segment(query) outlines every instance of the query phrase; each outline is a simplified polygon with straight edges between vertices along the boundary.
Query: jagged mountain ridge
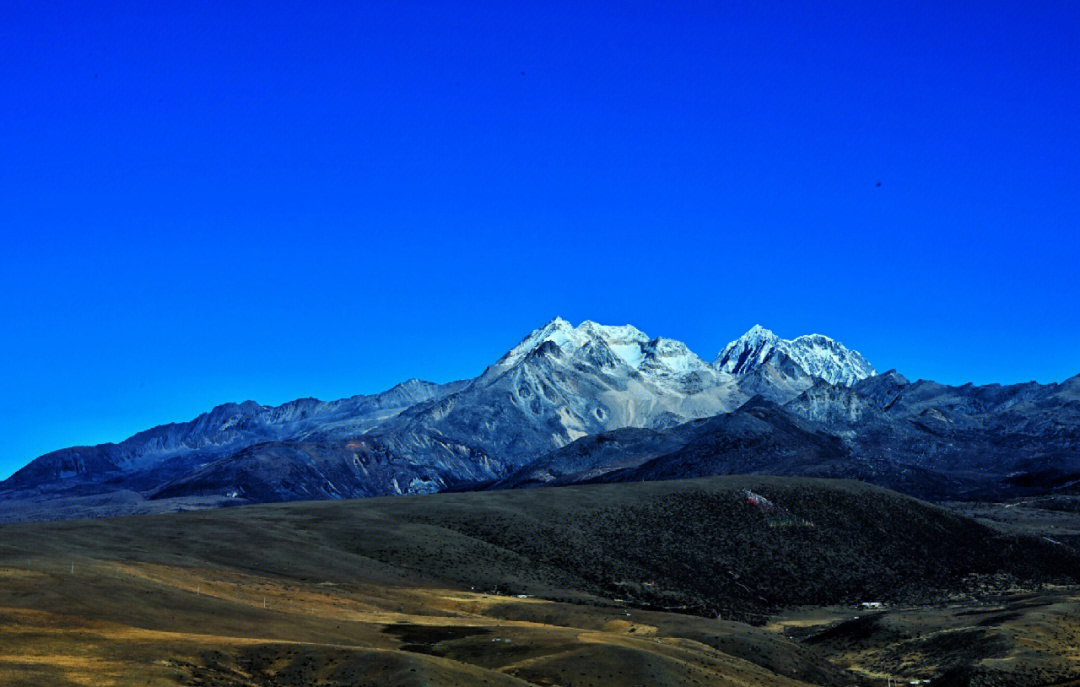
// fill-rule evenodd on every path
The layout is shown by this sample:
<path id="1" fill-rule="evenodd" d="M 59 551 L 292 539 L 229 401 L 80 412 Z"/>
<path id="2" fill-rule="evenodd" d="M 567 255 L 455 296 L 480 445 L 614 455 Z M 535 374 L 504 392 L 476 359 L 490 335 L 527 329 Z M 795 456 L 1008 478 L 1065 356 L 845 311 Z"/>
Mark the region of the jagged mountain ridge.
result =
<path id="1" fill-rule="evenodd" d="M 299 399 L 277 406 L 264 406 L 253 401 L 223 404 L 187 422 L 162 425 L 136 434 L 120 443 L 62 449 L 39 457 L 1 484 L 6 488 L 32 486 L 74 477 L 161 469 L 164 463 L 187 463 L 186 458 L 191 457 L 202 460 L 229 454 L 255 444 L 286 438 L 302 439 L 316 434 L 322 438 L 352 436 L 363 433 L 404 409 L 417 403 L 451 393 L 464 383 L 435 384 L 412 378 L 381 393 L 326 402 L 311 398 Z"/>
<path id="2" fill-rule="evenodd" d="M 784 404 L 823 379 L 873 371 L 860 356 L 825 337 L 802 337 L 774 347 L 762 359 L 733 371 L 704 361 L 679 340 L 650 337 L 633 326 L 605 326 L 587 320 L 576 327 L 558 317 L 532 332 L 476 378 L 444 385 L 412 380 L 381 394 L 326 402 L 302 399 L 273 408 L 251 402 L 221 406 L 189 422 L 157 427 L 118 444 L 66 449 L 41 456 L 0 486 L 0 500 L 37 494 L 41 498 L 97 496 L 116 490 L 154 500 L 199 497 L 261 501 L 429 492 L 503 478 L 516 468 L 582 437 L 620 428 L 662 429 L 733 411 L 755 395 Z M 725 348 L 757 336 L 783 341 L 758 326 Z"/>
<path id="3" fill-rule="evenodd" d="M 813 387 L 786 406 L 792 411 L 827 424 L 862 454 L 887 456 L 894 461 L 940 472 L 948 472 L 973 479 L 984 479 L 990 476 L 1013 483 L 1034 479 L 1046 482 L 1046 486 L 1065 486 L 1080 478 L 1080 374 L 1061 383 L 1041 384 L 1033 382 L 1013 385 L 949 386 L 926 380 L 911 383 L 894 371 L 871 379 L 865 380 L 848 389 Z"/>

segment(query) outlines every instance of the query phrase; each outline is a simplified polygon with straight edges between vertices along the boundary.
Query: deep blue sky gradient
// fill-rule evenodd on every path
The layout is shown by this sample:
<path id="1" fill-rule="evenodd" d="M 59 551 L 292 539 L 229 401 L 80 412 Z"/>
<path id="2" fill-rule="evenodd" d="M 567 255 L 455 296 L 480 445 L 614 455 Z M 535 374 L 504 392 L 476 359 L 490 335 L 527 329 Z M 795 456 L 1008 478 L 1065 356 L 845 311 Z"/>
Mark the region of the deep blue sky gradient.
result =
<path id="1" fill-rule="evenodd" d="M 946 382 L 1059 381 L 1080 371 L 1080 22 L 1076 3 L 681 2 L 677 3 L 240 2 L 46 3 L 0 3 L 0 284 L 0 477 L 49 449 L 114 440 L 161 422 L 188 419 L 218 403 L 251 399 L 275 404 L 308 394 L 326 399 L 377 391 L 412 376 L 441 381 L 474 375 L 552 315 L 622 324 L 683 340 L 706 359 L 757 321 L 788 337 L 817 330 L 859 349 L 879 368 Z"/>

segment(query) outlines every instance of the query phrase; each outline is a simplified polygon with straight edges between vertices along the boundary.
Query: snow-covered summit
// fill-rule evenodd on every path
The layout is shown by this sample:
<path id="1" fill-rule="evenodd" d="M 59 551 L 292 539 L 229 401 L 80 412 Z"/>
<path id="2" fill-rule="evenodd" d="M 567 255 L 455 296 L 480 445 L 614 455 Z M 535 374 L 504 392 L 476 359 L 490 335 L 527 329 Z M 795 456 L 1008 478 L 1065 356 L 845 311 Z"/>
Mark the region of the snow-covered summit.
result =
<path id="1" fill-rule="evenodd" d="M 610 326 L 587 320 L 575 327 L 561 317 L 557 317 L 527 336 L 496 363 L 495 368 L 499 370 L 508 369 L 548 342 L 553 343 L 566 356 L 584 358 L 610 366 L 626 367 L 648 377 L 672 378 L 695 372 L 713 373 L 711 367 L 682 342 L 662 337 L 654 339 L 632 325 Z"/>
<path id="2" fill-rule="evenodd" d="M 781 342 L 780 338 L 770 330 L 756 324 L 739 338 L 731 342 L 721 351 L 713 362 L 713 366 L 718 369 L 733 374 L 745 374 L 763 363 Z"/>
<path id="3" fill-rule="evenodd" d="M 818 334 L 811 334 L 797 337 L 786 343 L 786 352 L 810 374 L 835 384 L 849 386 L 860 380 L 876 374 L 875 368 L 858 352 L 848 349 L 838 342 L 826 336 Z"/>
<path id="4" fill-rule="evenodd" d="M 822 379 L 832 384 L 850 385 L 875 373 L 874 368 L 857 352 L 824 335 L 811 334 L 785 340 L 761 325 L 755 325 L 739 338 L 729 343 L 710 366 L 680 341 L 666 338 L 652 338 L 632 325 L 610 326 L 587 320 L 576 326 L 561 317 L 557 317 L 532 332 L 500 359 L 489 371 L 497 373 L 509 369 L 550 342 L 562 356 L 593 364 L 613 372 L 617 368 L 636 371 L 641 376 L 665 385 L 677 380 L 682 384 L 689 378 L 697 377 L 697 387 L 705 376 L 711 380 L 719 374 L 721 378 L 749 374 L 771 360 L 780 364 L 784 355 L 811 377 Z"/>
<path id="5" fill-rule="evenodd" d="M 760 325 L 755 325 L 745 334 L 728 344 L 718 355 L 712 364 L 716 369 L 734 374 L 747 374 L 778 355 L 785 355 L 796 363 L 808 374 L 834 384 L 849 386 L 860 380 L 875 375 L 875 370 L 861 354 L 824 335 L 816 334 L 803 335 L 790 340 L 781 339 L 776 334 Z"/>
<path id="6" fill-rule="evenodd" d="M 566 354 L 572 354 L 585 348 L 590 344 L 601 342 L 622 362 L 635 369 L 639 366 L 643 358 L 642 345 L 649 342 L 649 337 L 631 325 L 617 326 L 605 326 L 592 321 L 585 321 L 576 327 L 562 317 L 556 317 L 546 324 L 530 333 L 516 346 L 508 352 L 496 363 L 496 367 L 502 369 L 511 367 L 539 348 L 543 343 L 551 342 Z"/>

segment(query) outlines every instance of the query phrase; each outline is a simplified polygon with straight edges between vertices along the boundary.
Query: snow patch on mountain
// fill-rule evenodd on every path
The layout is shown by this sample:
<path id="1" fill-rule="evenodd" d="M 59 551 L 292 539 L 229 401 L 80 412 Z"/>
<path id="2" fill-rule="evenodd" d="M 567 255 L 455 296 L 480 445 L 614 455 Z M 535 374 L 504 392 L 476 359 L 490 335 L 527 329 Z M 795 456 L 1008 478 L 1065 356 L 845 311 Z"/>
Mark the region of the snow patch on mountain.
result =
<path id="1" fill-rule="evenodd" d="M 710 369 L 708 365 L 688 348 L 683 342 L 662 337 L 650 341 L 644 346 L 641 361 L 637 368 L 641 373 L 663 376 L 681 375 L 696 372 L 704 372 Z"/>

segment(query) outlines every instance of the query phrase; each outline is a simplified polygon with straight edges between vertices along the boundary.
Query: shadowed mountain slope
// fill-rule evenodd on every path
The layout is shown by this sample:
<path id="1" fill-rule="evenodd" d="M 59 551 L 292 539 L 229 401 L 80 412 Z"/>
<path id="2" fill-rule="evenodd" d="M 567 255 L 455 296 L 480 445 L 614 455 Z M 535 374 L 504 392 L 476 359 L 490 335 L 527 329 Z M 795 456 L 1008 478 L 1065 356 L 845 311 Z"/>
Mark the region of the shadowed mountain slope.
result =
<path id="1" fill-rule="evenodd" d="M 731 413 L 663 429 L 603 433 L 580 440 L 531 462 L 496 484 L 503 487 L 607 481 L 636 481 L 753 473 L 858 479 L 933 500 L 1001 498 L 1070 489 L 1080 480 L 1080 406 L 1076 399 L 1080 376 L 1051 385 L 1026 384 L 952 387 L 924 381 L 910 383 L 895 371 L 858 381 L 850 387 L 833 385 L 820 380 L 782 406 L 758 396 Z"/>
<path id="2" fill-rule="evenodd" d="M 232 453 L 253 444 L 284 438 L 343 437 L 359 435 L 416 403 L 440 397 L 461 387 L 462 381 L 441 385 L 412 379 L 379 394 L 325 402 L 312 398 L 300 399 L 275 407 L 259 405 L 253 401 L 225 404 L 188 422 L 164 425 L 139 433 L 120 443 L 62 449 L 39 457 L 0 484 L 5 489 L 27 488 L 73 479 L 87 479 L 152 472 L 167 475 L 185 471 L 197 463 Z"/>

